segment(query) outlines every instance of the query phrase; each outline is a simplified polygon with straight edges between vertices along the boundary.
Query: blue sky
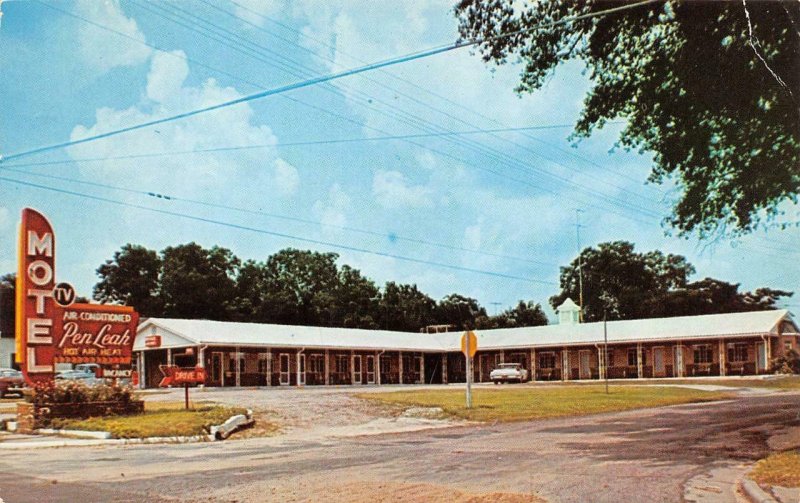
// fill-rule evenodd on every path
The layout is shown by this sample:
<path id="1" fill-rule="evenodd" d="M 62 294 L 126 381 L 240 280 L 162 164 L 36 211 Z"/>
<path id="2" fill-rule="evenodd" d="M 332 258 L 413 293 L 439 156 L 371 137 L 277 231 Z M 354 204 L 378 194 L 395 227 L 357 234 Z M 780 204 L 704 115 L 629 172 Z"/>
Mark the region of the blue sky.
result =
<path id="1" fill-rule="evenodd" d="M 764 286 L 800 291 L 798 229 L 758 231 L 743 239 L 708 242 L 668 236 L 661 224 L 676 196 L 675 187 L 646 185 L 651 156 L 612 149 L 622 124 L 613 124 L 572 148 L 568 128 L 385 140 L 379 137 L 506 128 L 574 124 L 589 83 L 577 61 L 561 66 L 541 91 L 520 97 L 513 92 L 520 70 L 515 64 L 493 69 L 468 50 L 459 50 L 359 76 L 355 76 L 127 134 L 22 159 L 1 176 L 136 205 L 263 230 L 256 232 L 0 181 L 0 274 L 15 270 L 15 229 L 22 207 L 41 209 L 54 224 L 58 240 L 57 275 L 87 295 L 96 281 L 95 269 L 125 243 L 138 243 L 154 249 L 189 241 L 231 248 L 240 258 L 261 260 L 285 246 L 334 252 L 380 284 L 388 280 L 414 283 L 437 299 L 455 291 L 477 298 L 491 313 L 527 298 L 543 303 L 558 290 L 558 267 L 576 257 L 576 209 L 581 208 L 581 242 L 585 246 L 612 240 L 630 240 L 642 251 L 654 249 L 686 255 L 698 270 L 695 280 L 709 275 L 751 289 Z M 257 91 L 454 41 L 457 35 L 451 3 L 439 1 L 346 2 L 229 0 L 168 3 L 125 1 L 25 2 L 3 1 L 0 29 L 0 153 L 7 155 L 229 100 Z M 257 148 L 145 157 L 139 154 L 204 150 L 236 146 Z M 391 255 L 493 273 L 484 274 L 401 260 Z M 309 144 L 318 140 L 363 139 L 363 141 Z M 147 191 L 178 198 L 167 200 L 146 196 Z M 791 298 L 786 304 L 797 312 L 800 300 Z M 343 246 L 311 244 L 303 239 Z"/>

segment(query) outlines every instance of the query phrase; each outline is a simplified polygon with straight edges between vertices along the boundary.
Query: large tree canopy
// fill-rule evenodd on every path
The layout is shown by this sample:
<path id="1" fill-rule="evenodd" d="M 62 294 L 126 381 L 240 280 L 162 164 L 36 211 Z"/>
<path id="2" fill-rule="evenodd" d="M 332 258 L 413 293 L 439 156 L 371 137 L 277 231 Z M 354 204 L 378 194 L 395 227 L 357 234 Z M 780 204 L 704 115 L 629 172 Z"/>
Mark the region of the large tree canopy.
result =
<path id="1" fill-rule="evenodd" d="M 484 60 L 500 64 L 517 60 L 524 63 L 518 93 L 531 92 L 540 88 L 559 63 L 573 58 L 584 61 L 593 85 L 584 102 L 584 108 L 575 128 L 575 138 L 586 137 L 610 120 L 623 117 L 629 122 L 619 138 L 623 147 L 653 152 L 655 163 L 649 180 L 659 183 L 673 177 L 681 191 L 668 222 L 683 234 L 695 232 L 704 237 L 726 231 L 733 235 L 748 232 L 779 214 L 786 200 L 796 203 L 800 184 L 800 1 L 664 1 L 499 38 L 497 34 L 529 29 L 535 26 L 619 6 L 627 2 L 602 0 L 517 2 L 509 0 L 460 0 L 455 9 L 463 39 L 487 39 L 478 46 Z"/>
<path id="2" fill-rule="evenodd" d="M 118 303 L 135 306 L 140 314 L 145 317 L 162 315 L 162 307 L 158 293 L 162 262 L 157 252 L 139 245 L 125 244 L 120 251 L 115 252 L 113 258 L 108 260 L 97 269 L 97 273 L 102 280 L 94 286 L 93 293 L 94 298 L 103 303 Z"/>
<path id="3" fill-rule="evenodd" d="M 551 304 L 555 310 L 568 296 L 577 301 L 579 297 L 579 274 L 582 270 L 584 291 L 583 313 L 586 321 L 602 321 L 605 311 L 609 319 L 627 319 L 680 316 L 773 309 L 780 297 L 791 296 L 791 292 L 762 288 L 749 292 L 738 292 L 739 285 L 709 278 L 694 283 L 687 280 L 696 270 L 683 256 L 663 253 L 659 251 L 636 253 L 633 243 L 618 241 L 599 244 L 596 248 L 590 247 L 581 251 L 581 260 L 575 259 L 567 266 L 561 268 L 561 292 L 550 299 Z"/>

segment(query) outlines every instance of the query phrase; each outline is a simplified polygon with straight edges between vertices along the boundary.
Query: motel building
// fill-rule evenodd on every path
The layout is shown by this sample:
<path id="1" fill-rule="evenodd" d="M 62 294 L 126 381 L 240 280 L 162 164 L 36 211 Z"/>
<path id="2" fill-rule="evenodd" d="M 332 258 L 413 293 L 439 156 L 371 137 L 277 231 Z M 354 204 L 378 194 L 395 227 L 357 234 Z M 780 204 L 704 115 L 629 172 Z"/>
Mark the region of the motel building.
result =
<path id="1" fill-rule="evenodd" d="M 159 365 L 202 366 L 206 371 L 206 387 L 249 386 L 435 384 L 465 382 L 465 359 L 459 348 L 462 332 L 420 333 L 177 319 L 149 318 L 140 323 L 134 345 L 134 367 L 138 371 L 141 387 L 156 388 L 162 377 Z M 529 371 L 530 379 L 556 381 L 639 378 L 755 375 L 768 373 L 770 359 L 783 355 L 788 349 L 800 350 L 800 333 L 788 310 L 778 310 L 667 318 L 614 321 L 607 323 L 607 365 L 604 356 L 604 323 L 578 323 L 579 307 L 569 299 L 557 309 L 558 325 L 476 331 L 479 346 L 473 365 L 475 382 L 489 382 L 489 372 L 502 362 L 517 362 Z"/>

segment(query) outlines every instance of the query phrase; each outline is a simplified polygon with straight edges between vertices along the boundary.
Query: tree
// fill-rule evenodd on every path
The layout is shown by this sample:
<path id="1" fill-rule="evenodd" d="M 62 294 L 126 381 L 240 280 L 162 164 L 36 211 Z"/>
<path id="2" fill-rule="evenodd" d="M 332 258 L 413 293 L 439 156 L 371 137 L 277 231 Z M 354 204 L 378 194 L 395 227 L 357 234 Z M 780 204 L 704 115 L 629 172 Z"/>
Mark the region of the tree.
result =
<path id="1" fill-rule="evenodd" d="M 233 318 L 235 293 L 235 276 L 241 261 L 228 249 L 215 246 L 210 249 L 206 249 L 195 243 L 191 243 L 166 248 L 161 252 L 162 268 L 160 292 L 164 307 L 165 316 L 196 319 L 228 320 Z"/>
<path id="2" fill-rule="evenodd" d="M 436 316 L 438 323 L 452 325 L 458 329 L 471 329 L 476 328 L 476 320 L 487 315 L 486 310 L 480 306 L 477 300 L 454 293 L 443 298 L 436 306 Z"/>
<path id="3" fill-rule="evenodd" d="M 281 323 L 332 326 L 335 320 L 334 293 L 338 285 L 339 275 L 336 263 L 338 253 L 323 253 L 286 248 L 270 256 L 265 264 L 266 272 L 264 307 L 267 317 L 273 322 Z"/>
<path id="4" fill-rule="evenodd" d="M 697 232 L 701 237 L 728 232 L 734 235 L 749 232 L 761 222 L 773 221 L 785 201 L 797 203 L 800 186 L 800 30 L 800 2 L 686 2 L 671 0 L 556 25 L 549 23 L 620 6 L 626 2 L 597 0 L 577 2 L 543 1 L 520 4 L 505 0 L 460 0 L 455 9 L 463 39 L 484 38 L 478 46 L 484 60 L 499 64 L 520 60 L 524 64 L 517 92 L 524 93 L 538 90 L 561 62 L 577 58 L 585 63 L 593 85 L 584 101 L 584 107 L 572 137 L 584 139 L 616 117 L 628 119 L 618 142 L 627 149 L 653 152 L 654 164 L 649 180 L 661 184 L 672 177 L 682 191 L 668 222 L 682 234 Z M 527 30 L 506 38 L 495 35 Z M 550 26 L 532 29 L 543 22 Z"/>
<path id="5" fill-rule="evenodd" d="M 436 316 L 436 302 L 429 296 L 418 289 L 417 285 L 399 284 L 392 282 L 387 282 L 379 301 L 377 314 L 380 328 L 391 330 L 412 331 L 418 331 L 425 326 L 440 322 Z"/>
<path id="6" fill-rule="evenodd" d="M 139 245 L 126 244 L 119 251 L 115 252 L 112 259 L 107 261 L 99 267 L 96 272 L 101 279 L 94 287 L 93 292 L 94 299 L 102 303 L 117 303 L 132 306 L 144 317 L 157 317 L 163 315 L 163 305 L 159 292 L 159 279 L 162 269 L 162 262 L 156 251 L 148 249 Z"/>
<path id="7" fill-rule="evenodd" d="M 540 304 L 530 301 L 526 302 L 521 299 L 516 306 L 506 310 L 495 316 L 482 316 L 476 317 L 475 323 L 477 329 L 486 329 L 509 328 L 525 327 L 547 325 L 549 321 Z"/>
<path id="8" fill-rule="evenodd" d="M 615 305 L 615 313 L 610 313 L 608 318 L 631 319 L 647 317 L 648 312 L 645 301 L 652 297 L 657 297 L 666 292 L 668 288 L 681 286 L 695 270 L 682 256 L 665 255 L 660 252 L 652 252 L 644 254 L 635 253 L 633 243 L 622 241 L 600 243 L 596 248 L 586 248 L 581 253 L 583 281 L 583 312 L 585 321 L 595 321 L 603 319 L 603 308 L 611 303 Z M 576 257 L 569 266 L 561 268 L 560 282 L 562 291 L 550 299 L 551 304 L 555 309 L 568 297 L 575 300 L 579 299 L 579 261 Z"/>
<path id="9" fill-rule="evenodd" d="M 695 315 L 775 309 L 778 300 L 793 293 L 761 287 L 753 292 L 738 292 L 739 285 L 709 278 L 694 282 L 687 282 L 696 269 L 682 256 L 667 254 L 657 251 L 642 253 L 635 252 L 633 243 L 618 241 L 598 244 L 597 248 L 586 248 L 581 253 L 584 293 L 583 313 L 585 321 L 600 321 L 607 307 L 608 319 L 628 319 Z M 579 261 L 576 257 L 567 267 L 562 267 L 560 280 L 561 292 L 550 299 L 551 306 L 556 309 L 567 297 L 579 299 Z"/>
<path id="10" fill-rule="evenodd" d="M 336 326 L 371 329 L 378 328 L 377 303 L 380 291 L 373 281 L 361 275 L 360 271 L 344 264 L 339 271 L 338 282 L 334 298 L 334 317 Z"/>
<path id="11" fill-rule="evenodd" d="M 5 337 L 11 337 L 15 336 L 15 311 L 16 274 L 9 273 L 4 275 L 0 276 L 0 333 Z"/>

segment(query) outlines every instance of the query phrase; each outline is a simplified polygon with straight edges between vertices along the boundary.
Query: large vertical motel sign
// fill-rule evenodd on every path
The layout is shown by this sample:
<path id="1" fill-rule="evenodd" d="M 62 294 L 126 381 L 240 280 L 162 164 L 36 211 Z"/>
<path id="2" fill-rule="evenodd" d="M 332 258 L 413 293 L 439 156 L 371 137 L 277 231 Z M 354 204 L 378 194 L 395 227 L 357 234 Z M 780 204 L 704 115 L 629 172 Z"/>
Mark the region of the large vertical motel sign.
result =
<path id="1" fill-rule="evenodd" d="M 22 213 L 18 247 L 18 269 L 16 289 L 16 358 L 29 384 L 52 382 L 56 363 L 97 363 L 105 367 L 130 367 L 133 341 L 138 323 L 138 315 L 132 307 L 75 303 L 74 289 L 68 283 L 56 283 L 55 270 L 56 239 L 51 224 L 42 214 L 27 207 Z"/>

